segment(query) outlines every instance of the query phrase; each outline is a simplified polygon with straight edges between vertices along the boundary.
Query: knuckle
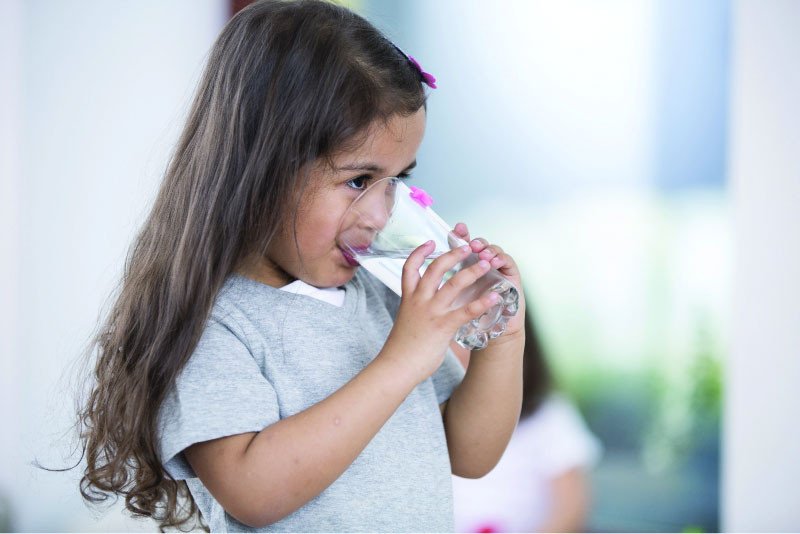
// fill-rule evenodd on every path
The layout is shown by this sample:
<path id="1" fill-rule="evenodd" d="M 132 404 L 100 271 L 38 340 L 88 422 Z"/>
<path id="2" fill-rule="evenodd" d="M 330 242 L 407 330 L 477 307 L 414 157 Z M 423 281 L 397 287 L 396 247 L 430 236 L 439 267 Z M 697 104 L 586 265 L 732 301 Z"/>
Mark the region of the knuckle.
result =
<path id="1" fill-rule="evenodd" d="M 434 271 L 440 268 L 440 267 L 443 263 L 447 261 L 448 254 L 443 254 L 445 255 L 440 256 L 431 262 L 427 269 L 427 271 Z"/>
<path id="2" fill-rule="evenodd" d="M 434 327 L 438 330 L 449 329 L 451 325 L 449 321 L 447 321 L 445 317 L 437 317 L 437 318 L 433 320 Z"/>
<path id="3" fill-rule="evenodd" d="M 426 269 L 424 274 L 428 276 L 433 276 L 437 278 L 441 278 L 443 276 L 444 270 L 442 267 L 442 263 L 436 263 L 439 260 L 435 261 Z"/>
<path id="4" fill-rule="evenodd" d="M 474 266 L 467 269 L 464 269 L 460 271 L 447 282 L 453 286 L 462 289 L 473 283 L 483 274 L 483 270 Z"/>
<path id="5" fill-rule="evenodd" d="M 483 275 L 485 271 L 488 271 L 491 266 L 491 264 L 485 260 L 481 260 L 471 267 L 470 270 L 475 274 L 476 278 L 478 278 Z"/>
<path id="6" fill-rule="evenodd" d="M 474 301 L 470 303 L 465 307 L 466 313 L 469 317 L 471 319 L 481 314 L 483 306 L 481 305 L 480 301 Z"/>
<path id="7" fill-rule="evenodd" d="M 445 282 L 446 283 L 442 286 L 453 290 L 461 290 L 466 284 L 462 282 L 463 278 L 458 276 L 454 276 Z"/>
<path id="8" fill-rule="evenodd" d="M 460 261 L 461 257 L 460 249 L 454 249 L 454 250 L 443 255 L 438 258 L 431 266 L 439 269 L 442 274 Z"/>

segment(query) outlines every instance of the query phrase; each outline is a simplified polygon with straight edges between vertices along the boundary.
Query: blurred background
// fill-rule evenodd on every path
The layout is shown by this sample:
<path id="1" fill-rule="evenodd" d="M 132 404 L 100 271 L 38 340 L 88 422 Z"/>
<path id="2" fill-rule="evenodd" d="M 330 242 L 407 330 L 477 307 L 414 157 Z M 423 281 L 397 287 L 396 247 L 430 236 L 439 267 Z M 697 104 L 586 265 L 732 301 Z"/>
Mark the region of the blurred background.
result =
<path id="1" fill-rule="evenodd" d="M 791 531 L 800 529 L 796 484 L 800 477 L 800 392 L 800 133 L 800 2 L 789 0 L 574 0 L 486 1 L 362 0 L 345 3 L 369 19 L 438 78 L 439 88 L 430 93 L 427 130 L 413 182 L 433 194 L 438 214 L 504 246 L 520 263 L 546 354 L 562 391 L 574 402 L 605 450 L 591 477 L 593 501 L 587 528 L 595 532 Z M 34 459 L 54 468 L 77 463 L 71 429 L 74 366 L 118 280 L 129 244 L 148 211 L 211 44 L 231 14 L 245 3 L 226 0 L 113 1 L 0 0 L 0 357 L 0 391 L 5 435 L 0 441 L 0 531 L 153 530 L 154 524 L 127 518 L 116 504 L 106 512 L 87 509 L 78 493 L 79 469 L 54 474 L 31 467 Z"/>

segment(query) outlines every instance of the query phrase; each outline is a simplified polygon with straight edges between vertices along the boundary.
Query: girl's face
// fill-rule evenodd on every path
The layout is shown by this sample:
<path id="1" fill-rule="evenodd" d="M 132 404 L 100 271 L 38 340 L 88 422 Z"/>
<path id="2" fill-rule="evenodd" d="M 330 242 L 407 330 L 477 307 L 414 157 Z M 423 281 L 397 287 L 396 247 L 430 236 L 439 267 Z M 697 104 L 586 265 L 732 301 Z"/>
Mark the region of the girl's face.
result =
<path id="1" fill-rule="evenodd" d="M 344 212 L 366 187 L 378 179 L 390 176 L 402 176 L 415 166 L 416 154 L 423 137 L 425 126 L 425 110 L 421 109 L 409 117 L 395 116 L 387 124 L 377 123 L 370 129 L 365 142 L 352 151 L 343 152 L 334 157 L 331 165 L 320 161 L 311 172 L 309 186 L 302 199 L 295 227 L 290 224 L 273 242 L 258 271 L 245 273 L 271 286 L 280 287 L 298 278 L 315 287 L 334 287 L 343 285 L 353 277 L 358 267 L 350 262 L 337 243 L 337 232 Z"/>

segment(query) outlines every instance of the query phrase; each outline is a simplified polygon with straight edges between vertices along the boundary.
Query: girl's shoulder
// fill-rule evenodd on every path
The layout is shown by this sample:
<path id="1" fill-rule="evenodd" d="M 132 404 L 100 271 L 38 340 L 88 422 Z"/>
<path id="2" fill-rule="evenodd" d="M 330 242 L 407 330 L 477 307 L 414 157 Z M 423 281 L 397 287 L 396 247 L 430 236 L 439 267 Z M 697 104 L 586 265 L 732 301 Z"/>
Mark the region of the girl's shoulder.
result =
<path id="1" fill-rule="evenodd" d="M 275 305 L 290 301 L 296 296 L 296 292 L 288 291 L 262 283 L 237 273 L 232 273 L 227 278 L 218 292 L 214 302 L 213 311 L 224 311 L 233 308 L 251 307 L 256 306 L 261 309 L 265 304 Z"/>
<path id="2" fill-rule="evenodd" d="M 267 311 L 279 309 L 281 305 L 294 295 L 238 274 L 232 273 L 225 281 L 215 297 L 209 316 L 208 322 L 220 324 L 237 333 L 247 331 L 249 323 L 257 323 L 272 315 Z"/>
<path id="3" fill-rule="evenodd" d="M 218 292 L 215 304 L 220 303 L 224 304 L 227 301 L 233 301 L 245 298 L 249 298 L 256 294 L 261 298 L 279 298 L 282 292 L 278 288 L 272 287 L 237 273 L 231 273 L 226 279 Z"/>
<path id="4" fill-rule="evenodd" d="M 395 293 L 376 278 L 363 269 L 358 269 L 354 277 L 343 286 L 346 295 L 343 303 L 333 312 L 332 304 L 324 302 L 311 296 L 270 286 L 235 273 L 228 277 L 218 292 L 209 317 L 210 321 L 220 323 L 232 330 L 249 331 L 251 326 L 261 331 L 270 331 L 271 327 L 279 328 L 283 326 L 289 313 L 294 320 L 302 317 L 317 318 L 321 315 L 331 318 L 341 315 L 350 315 L 359 311 L 371 314 L 386 310 L 392 318 L 396 315 L 400 299 Z"/>

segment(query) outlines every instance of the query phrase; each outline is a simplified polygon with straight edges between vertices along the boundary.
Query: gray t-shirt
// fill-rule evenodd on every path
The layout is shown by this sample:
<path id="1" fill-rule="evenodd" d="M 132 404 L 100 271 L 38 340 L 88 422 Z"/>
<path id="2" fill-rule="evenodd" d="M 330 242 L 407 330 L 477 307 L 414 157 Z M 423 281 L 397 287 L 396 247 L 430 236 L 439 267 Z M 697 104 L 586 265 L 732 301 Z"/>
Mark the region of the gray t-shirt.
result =
<path id="1" fill-rule="evenodd" d="M 361 268 L 345 288 L 345 300 L 341 308 L 305 295 L 290 294 L 235 274 L 228 279 L 218 295 L 202 337 L 161 408 L 159 420 L 160 452 L 165 469 L 176 479 L 185 479 L 211 531 L 255 531 L 227 514 L 194 473 L 181 451 L 195 443 L 246 432 L 257 432 L 271 424 L 302 411 L 328 397 L 359 373 L 380 351 L 392 326 L 400 299 Z M 259 531 L 332 532 L 372 531 L 377 532 L 441 532 L 453 530 L 451 471 L 439 404 L 446 401 L 465 373 L 456 358 L 450 352 L 435 375 L 417 386 L 353 463 L 331 486 L 291 515 Z"/>

